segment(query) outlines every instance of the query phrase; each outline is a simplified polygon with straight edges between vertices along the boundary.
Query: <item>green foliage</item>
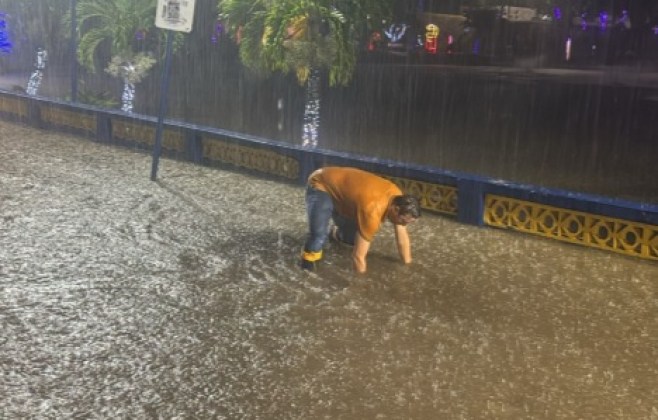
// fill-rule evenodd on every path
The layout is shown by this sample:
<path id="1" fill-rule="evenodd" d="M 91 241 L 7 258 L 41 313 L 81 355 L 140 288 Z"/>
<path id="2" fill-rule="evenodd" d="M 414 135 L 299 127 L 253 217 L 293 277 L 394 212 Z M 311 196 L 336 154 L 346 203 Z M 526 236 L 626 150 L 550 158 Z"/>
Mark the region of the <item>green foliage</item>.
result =
<path id="1" fill-rule="evenodd" d="M 329 73 L 329 81 L 331 85 L 347 85 L 353 76 L 359 44 L 368 32 L 389 16 L 393 0 L 220 0 L 218 6 L 220 16 L 227 24 L 233 37 L 239 44 L 241 59 L 246 66 L 259 73 L 266 73 L 280 71 L 285 73 L 294 72 L 301 84 L 305 83 L 312 69 L 327 69 Z"/>
<path id="2" fill-rule="evenodd" d="M 84 103 L 90 105 L 110 109 L 118 107 L 119 101 L 114 98 L 110 92 L 106 90 L 97 92 L 98 91 L 93 91 L 87 88 L 84 83 L 81 83 L 77 98 L 80 103 Z"/>
<path id="3" fill-rule="evenodd" d="M 155 0 L 79 0 L 77 6 L 77 16 L 80 35 L 78 47 L 78 59 L 81 64 L 91 71 L 95 71 L 95 58 L 102 45 L 109 46 L 110 56 L 119 56 L 130 59 L 137 53 L 135 45 L 137 31 L 144 31 L 149 34 L 155 32 L 154 21 L 156 4 Z M 70 21 L 67 22 L 70 27 Z"/>

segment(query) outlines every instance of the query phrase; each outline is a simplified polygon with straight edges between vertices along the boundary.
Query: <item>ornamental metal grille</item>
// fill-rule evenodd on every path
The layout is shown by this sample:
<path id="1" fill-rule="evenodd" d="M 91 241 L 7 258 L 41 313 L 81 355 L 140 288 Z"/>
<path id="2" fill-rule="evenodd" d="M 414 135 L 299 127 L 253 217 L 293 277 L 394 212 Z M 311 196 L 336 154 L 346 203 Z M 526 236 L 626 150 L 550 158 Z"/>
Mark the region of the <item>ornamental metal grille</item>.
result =
<path id="1" fill-rule="evenodd" d="M 223 141 L 213 138 L 203 138 L 203 157 L 211 160 L 229 164 L 263 173 L 270 174 L 293 180 L 299 179 L 299 162 L 295 159 L 289 156 L 275 152 L 271 150 L 249 147 Z"/>
<path id="2" fill-rule="evenodd" d="M 422 208 L 432 211 L 452 215 L 456 215 L 458 206 L 457 197 L 457 187 L 402 178 L 379 174 L 384 178 L 388 179 L 395 183 L 405 194 L 409 194 L 418 197 Z"/>
<path id="3" fill-rule="evenodd" d="M 132 141 L 151 148 L 155 143 L 156 127 L 117 119 L 112 121 L 112 134 L 114 138 L 127 141 Z M 175 130 L 163 129 L 162 147 L 167 150 L 181 152 L 185 150 L 184 144 L 185 142 L 182 132 Z"/>
<path id="4" fill-rule="evenodd" d="M 19 117 L 26 118 L 28 114 L 27 110 L 28 108 L 27 101 L 21 99 L 3 96 L 0 96 L 0 112 L 11 114 Z"/>
<path id="5" fill-rule="evenodd" d="M 607 250 L 632 256 L 649 259 L 658 260 L 658 226 L 560 208 L 494 195 L 487 195 L 485 200 L 484 223 L 490 226 L 511 229 L 568 242 Z"/>
<path id="6" fill-rule="evenodd" d="M 40 119 L 44 122 L 58 126 L 61 126 L 78 129 L 88 133 L 94 134 L 97 130 L 96 116 L 92 114 L 87 114 L 71 111 L 49 106 L 42 106 L 40 109 Z"/>

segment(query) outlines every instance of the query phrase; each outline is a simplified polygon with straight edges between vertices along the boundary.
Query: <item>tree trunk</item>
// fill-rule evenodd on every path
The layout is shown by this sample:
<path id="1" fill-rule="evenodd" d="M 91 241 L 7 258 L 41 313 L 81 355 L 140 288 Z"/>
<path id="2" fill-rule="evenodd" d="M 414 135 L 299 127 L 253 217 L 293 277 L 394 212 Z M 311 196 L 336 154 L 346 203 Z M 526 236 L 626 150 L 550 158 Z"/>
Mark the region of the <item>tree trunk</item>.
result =
<path id="1" fill-rule="evenodd" d="M 135 75 L 136 71 L 135 64 L 129 61 L 121 67 L 120 74 L 123 78 L 124 87 L 121 98 L 122 102 L 121 110 L 128 113 L 132 113 L 134 105 L 135 90 L 135 86 L 134 81 L 136 80 Z"/>
<path id="2" fill-rule="evenodd" d="M 43 72 L 45 69 L 47 61 L 47 51 L 40 48 L 39 47 L 35 63 L 35 68 L 30 77 L 26 89 L 26 93 L 31 96 L 37 95 L 42 81 L 43 76 Z"/>
<path id="3" fill-rule="evenodd" d="M 132 113 L 133 109 L 133 105 L 135 93 L 135 88 L 134 84 L 129 82 L 127 78 L 124 77 L 124 87 L 123 92 L 121 97 L 122 101 L 122 106 L 121 110 L 128 113 Z"/>
<path id="4" fill-rule="evenodd" d="M 305 147 L 315 148 L 318 144 L 318 134 L 320 123 L 320 72 L 316 69 L 311 69 L 306 88 L 306 100 L 304 114 L 304 121 L 302 137 L 302 146 Z"/>

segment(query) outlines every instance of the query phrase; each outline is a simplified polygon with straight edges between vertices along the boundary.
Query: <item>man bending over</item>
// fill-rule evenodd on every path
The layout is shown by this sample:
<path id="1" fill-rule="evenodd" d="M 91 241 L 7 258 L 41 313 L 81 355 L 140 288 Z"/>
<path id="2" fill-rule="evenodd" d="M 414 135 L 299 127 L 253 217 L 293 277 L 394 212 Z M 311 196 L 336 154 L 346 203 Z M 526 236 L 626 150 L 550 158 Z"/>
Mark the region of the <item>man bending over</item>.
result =
<path id="1" fill-rule="evenodd" d="M 410 242 L 406 226 L 420 217 L 420 205 L 415 197 L 403 194 L 395 184 L 385 179 L 365 171 L 354 168 L 342 167 L 326 167 L 317 170 L 309 176 L 306 192 L 306 204 L 309 226 L 309 232 L 302 254 L 301 267 L 308 270 L 313 270 L 322 257 L 322 250 L 328 236 L 338 241 L 353 245 L 352 259 L 354 268 L 359 273 L 367 272 L 366 256 L 374 236 L 386 218 L 393 223 L 398 252 L 403 262 L 408 265 L 412 260 Z M 329 230 L 329 219 L 333 219 L 335 225 Z"/>

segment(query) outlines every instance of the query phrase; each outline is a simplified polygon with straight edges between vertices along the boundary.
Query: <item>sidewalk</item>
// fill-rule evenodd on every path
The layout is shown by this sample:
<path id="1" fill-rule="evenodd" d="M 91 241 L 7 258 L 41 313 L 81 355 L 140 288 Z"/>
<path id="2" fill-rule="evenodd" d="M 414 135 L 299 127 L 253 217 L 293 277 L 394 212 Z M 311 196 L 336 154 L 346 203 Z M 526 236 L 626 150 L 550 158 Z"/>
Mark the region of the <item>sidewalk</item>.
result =
<path id="1" fill-rule="evenodd" d="M 0 418 L 400 419 L 656 419 L 658 415 L 658 264 L 511 232 L 459 224 L 451 219 L 427 214 L 411 228 L 415 262 L 406 268 L 398 262 L 390 226 L 385 226 L 373 243 L 367 276 L 354 275 L 349 266 L 349 249 L 330 245 L 320 272 L 309 275 L 295 266 L 306 228 L 302 187 L 163 158 L 157 183 L 149 180 L 151 160 L 148 154 L 0 121 Z"/>

